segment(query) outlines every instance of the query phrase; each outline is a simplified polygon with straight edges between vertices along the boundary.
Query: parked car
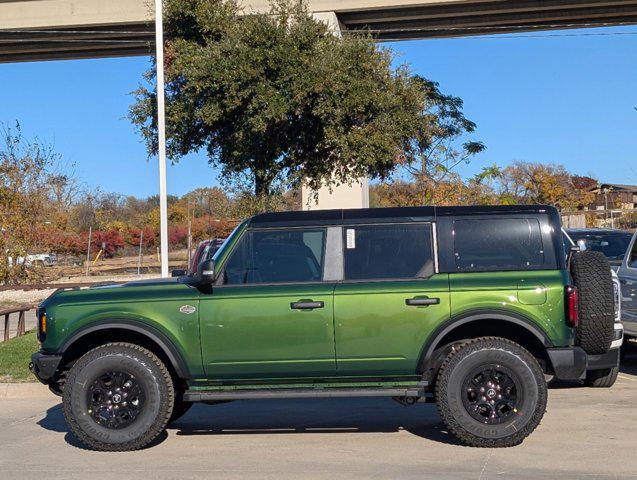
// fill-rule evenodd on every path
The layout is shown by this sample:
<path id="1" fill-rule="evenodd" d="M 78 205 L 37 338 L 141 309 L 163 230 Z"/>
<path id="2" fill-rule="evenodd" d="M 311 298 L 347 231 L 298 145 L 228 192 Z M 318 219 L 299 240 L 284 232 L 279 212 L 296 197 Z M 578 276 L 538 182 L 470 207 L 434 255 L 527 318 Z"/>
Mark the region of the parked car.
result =
<path id="1" fill-rule="evenodd" d="M 57 264 L 57 255 L 53 253 L 39 253 L 37 254 L 30 254 L 23 257 L 17 257 L 16 262 L 17 265 L 24 265 L 28 267 L 37 266 L 53 266 Z M 13 266 L 13 258 L 8 256 L 8 264 Z"/>
<path id="2" fill-rule="evenodd" d="M 595 228 L 579 229 L 572 228 L 566 230 L 569 235 L 576 243 L 584 245 L 586 249 L 600 252 L 606 256 L 614 270 L 617 270 L 621 264 L 632 237 L 631 233 L 623 230 Z"/>
<path id="3" fill-rule="evenodd" d="M 123 451 L 144 448 L 194 403 L 243 399 L 390 396 L 407 405 L 420 401 L 436 401 L 443 422 L 464 444 L 483 447 L 503 447 L 519 444 L 539 425 L 547 405 L 546 373 L 561 379 L 583 379 L 592 387 L 610 387 L 618 376 L 619 350 L 611 348 L 615 336 L 613 286 L 609 263 L 599 252 L 570 250 L 566 259 L 559 212 L 551 206 L 429 207 L 270 213 L 258 215 L 240 224 L 212 259 L 199 264 L 197 275 L 97 288 L 58 291 L 40 304 L 37 313 L 41 350 L 33 355 L 31 368 L 37 377 L 63 398 L 64 416 L 74 434 L 86 445 L 97 450 Z"/>
<path id="4" fill-rule="evenodd" d="M 200 242 L 193 256 L 190 264 L 188 270 L 177 269 L 172 271 L 172 276 L 177 277 L 185 275 L 195 275 L 197 272 L 197 266 L 203 261 L 212 259 L 217 250 L 222 246 L 225 239 L 215 238 Z"/>
<path id="5" fill-rule="evenodd" d="M 620 281 L 622 302 L 622 318 L 627 338 L 637 338 L 637 231 L 633 236 L 629 244 L 625 255 L 617 273 Z"/>
<path id="6" fill-rule="evenodd" d="M 212 259 L 214 255 L 219 249 L 222 246 L 225 239 L 217 238 L 205 240 L 200 243 L 192 259 L 191 264 L 189 268 L 189 273 L 193 275 L 196 274 L 198 265 L 203 261 Z"/>

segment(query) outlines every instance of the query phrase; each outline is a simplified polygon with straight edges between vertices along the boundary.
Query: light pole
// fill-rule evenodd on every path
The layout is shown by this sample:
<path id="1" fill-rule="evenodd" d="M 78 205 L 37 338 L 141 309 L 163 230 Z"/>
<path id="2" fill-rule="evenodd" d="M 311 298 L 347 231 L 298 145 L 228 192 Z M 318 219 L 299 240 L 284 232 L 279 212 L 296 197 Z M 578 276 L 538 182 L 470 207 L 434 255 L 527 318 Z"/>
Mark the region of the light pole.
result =
<path id="1" fill-rule="evenodd" d="M 168 236 L 166 162 L 165 108 L 164 75 L 163 21 L 163 4 L 162 0 L 155 0 L 155 12 L 156 70 L 157 92 L 157 119 L 158 141 L 160 204 L 160 242 L 161 272 L 163 278 L 168 277 Z"/>

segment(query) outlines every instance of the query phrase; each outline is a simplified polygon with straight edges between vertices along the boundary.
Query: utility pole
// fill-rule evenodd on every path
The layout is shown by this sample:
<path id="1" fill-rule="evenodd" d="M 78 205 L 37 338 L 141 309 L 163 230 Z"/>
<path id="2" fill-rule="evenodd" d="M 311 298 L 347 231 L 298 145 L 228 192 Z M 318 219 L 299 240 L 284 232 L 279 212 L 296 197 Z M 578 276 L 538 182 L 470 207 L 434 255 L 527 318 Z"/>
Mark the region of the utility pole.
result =
<path id="1" fill-rule="evenodd" d="M 140 232 L 139 252 L 137 274 L 140 275 L 141 273 L 141 269 L 143 258 L 142 248 L 143 246 L 143 228 Z"/>
<path id="2" fill-rule="evenodd" d="M 190 210 L 190 199 L 188 199 L 187 204 L 188 231 L 187 243 L 188 257 L 188 269 L 192 268 L 191 267 L 192 257 L 192 224 Z"/>
<path id="3" fill-rule="evenodd" d="M 158 154 L 159 160 L 160 216 L 161 274 L 164 278 L 168 277 L 168 226 L 167 203 L 166 160 L 165 108 L 164 73 L 164 50 L 163 27 L 163 0 L 155 0 L 156 60 L 157 100 Z"/>
<path id="4" fill-rule="evenodd" d="M 89 226 L 88 243 L 87 251 L 86 266 L 85 274 L 88 278 L 89 273 L 90 259 L 91 244 L 92 234 L 92 226 L 93 225 Z"/>

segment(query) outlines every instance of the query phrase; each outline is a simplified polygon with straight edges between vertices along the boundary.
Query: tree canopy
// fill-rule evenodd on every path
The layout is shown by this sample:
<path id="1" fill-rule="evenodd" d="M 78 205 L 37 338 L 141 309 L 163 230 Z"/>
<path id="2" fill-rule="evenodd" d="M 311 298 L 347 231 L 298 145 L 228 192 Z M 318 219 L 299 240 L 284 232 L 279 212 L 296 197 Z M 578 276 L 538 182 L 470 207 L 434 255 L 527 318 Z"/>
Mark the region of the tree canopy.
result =
<path id="1" fill-rule="evenodd" d="M 390 175 L 398 163 L 413 164 L 437 136 L 450 134 L 438 120 L 441 113 L 451 119 L 455 116 L 454 128 L 472 129 L 461 114 L 460 105 L 442 102 L 436 85 L 413 75 L 406 66 L 392 67 L 393 53 L 364 35 L 334 35 L 324 23 L 311 17 L 302 1 L 273 0 L 269 14 L 245 14 L 234 0 L 167 0 L 165 4 L 166 60 L 166 120 L 168 157 L 174 161 L 191 152 L 206 151 L 210 162 L 221 167 L 223 177 L 234 181 L 247 180 L 257 195 L 269 195 L 279 184 L 295 187 L 304 182 L 316 190 L 321 184 L 348 183 L 361 176 L 384 179 Z M 147 84 L 139 89 L 129 115 L 144 137 L 151 155 L 156 153 L 156 90 Z M 151 69 L 145 74 L 149 83 L 154 80 L 155 71 Z M 443 107 L 435 112 L 430 107 L 436 102 Z"/>

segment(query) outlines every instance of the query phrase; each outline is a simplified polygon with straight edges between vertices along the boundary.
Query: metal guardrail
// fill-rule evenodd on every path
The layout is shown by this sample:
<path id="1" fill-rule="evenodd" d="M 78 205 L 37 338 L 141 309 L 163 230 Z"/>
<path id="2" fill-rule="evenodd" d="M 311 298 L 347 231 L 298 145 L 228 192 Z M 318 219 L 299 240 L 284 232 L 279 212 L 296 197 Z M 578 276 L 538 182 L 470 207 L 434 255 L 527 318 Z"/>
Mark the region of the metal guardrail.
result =
<path id="1" fill-rule="evenodd" d="M 3 341 L 8 341 L 10 338 L 10 325 L 11 315 L 18 314 L 16 333 L 16 337 L 20 337 L 26 333 L 25 322 L 25 313 L 35 308 L 35 305 L 23 305 L 16 307 L 12 307 L 0 310 L 0 318 L 4 316 L 4 324 Z"/>
<path id="2" fill-rule="evenodd" d="M 0 292 L 7 291 L 20 291 L 43 290 L 52 290 L 74 288 L 84 288 L 94 286 L 104 286 L 119 283 L 114 281 L 96 281 L 92 282 L 66 283 L 29 284 L 21 285 L 0 285 Z"/>

